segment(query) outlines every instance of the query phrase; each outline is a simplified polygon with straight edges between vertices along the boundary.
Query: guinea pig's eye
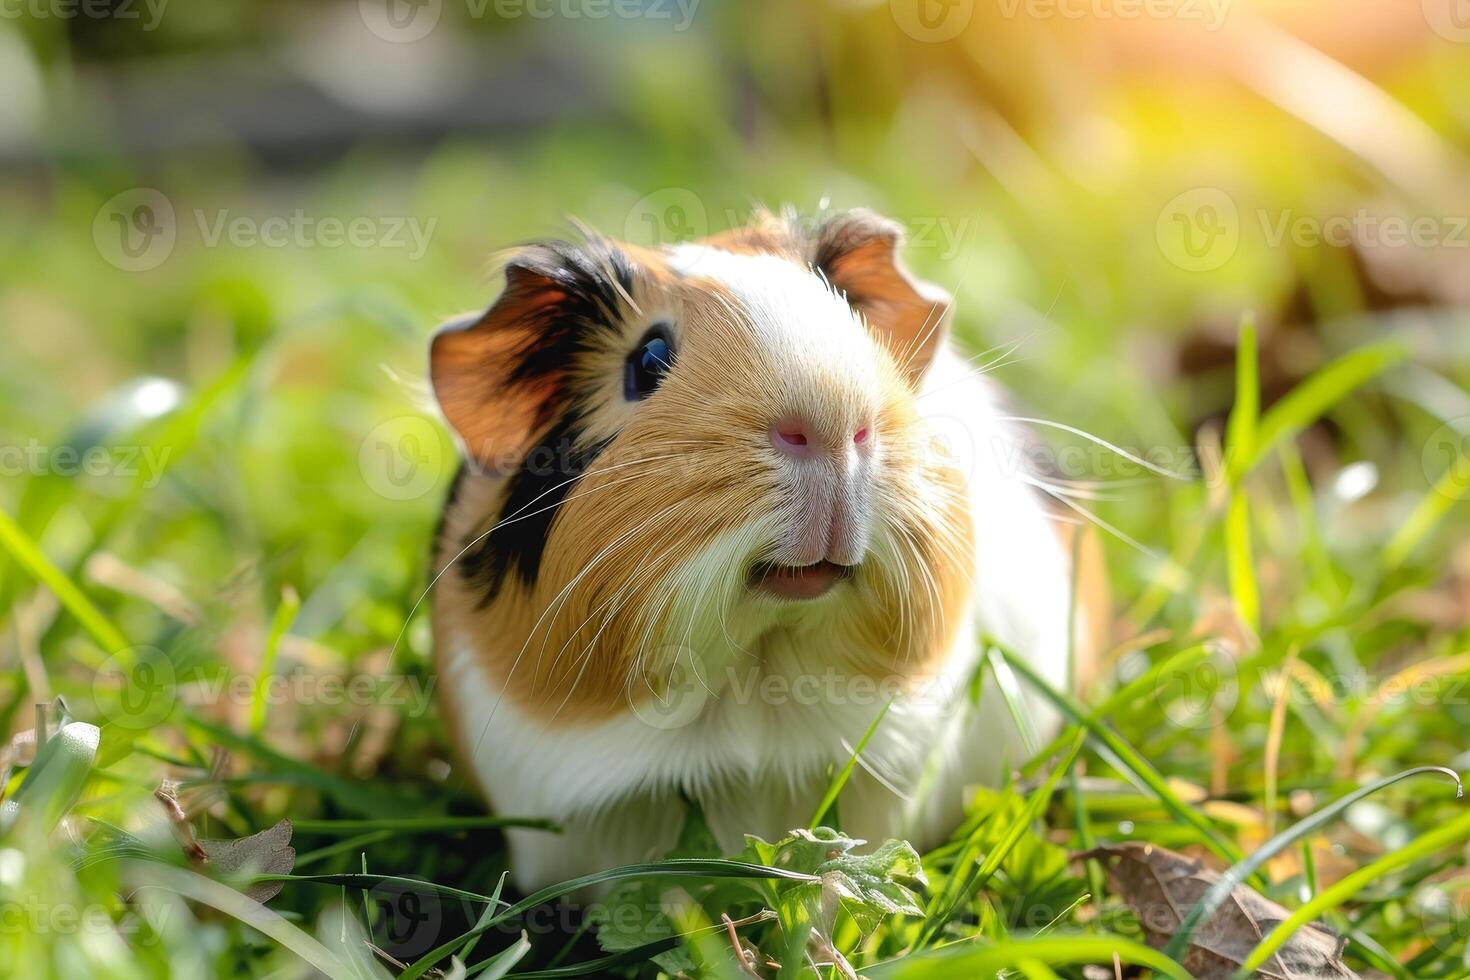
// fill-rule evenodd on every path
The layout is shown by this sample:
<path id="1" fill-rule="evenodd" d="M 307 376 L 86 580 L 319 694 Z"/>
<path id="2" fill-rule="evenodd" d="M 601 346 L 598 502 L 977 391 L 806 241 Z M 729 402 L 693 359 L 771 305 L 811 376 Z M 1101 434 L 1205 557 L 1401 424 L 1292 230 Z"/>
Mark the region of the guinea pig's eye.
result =
<path id="1" fill-rule="evenodd" d="M 660 325 L 652 328 L 629 355 L 625 367 L 625 397 L 631 401 L 641 400 L 649 395 L 656 389 L 672 366 L 674 357 L 672 339 L 666 327 Z"/>

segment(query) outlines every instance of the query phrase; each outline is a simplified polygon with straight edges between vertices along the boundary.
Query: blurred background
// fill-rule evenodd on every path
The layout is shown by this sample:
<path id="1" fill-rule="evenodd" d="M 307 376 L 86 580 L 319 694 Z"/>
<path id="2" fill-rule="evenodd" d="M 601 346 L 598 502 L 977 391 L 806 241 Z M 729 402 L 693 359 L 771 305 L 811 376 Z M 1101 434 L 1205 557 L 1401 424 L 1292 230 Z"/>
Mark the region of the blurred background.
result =
<path id="1" fill-rule="evenodd" d="M 0 507 L 133 643 L 163 651 L 176 676 L 256 675 L 265 649 L 280 670 L 431 679 L 425 617 L 409 614 L 423 587 L 431 527 L 457 462 L 430 406 L 423 372 L 426 338 L 439 321 L 494 297 L 493 252 L 529 238 L 569 234 L 574 219 L 635 243 L 671 242 L 742 224 L 757 205 L 878 209 L 908 228 L 908 264 L 958 296 L 958 332 L 1035 415 L 1085 429 L 1175 470 L 1205 469 L 1232 401 L 1237 327 L 1247 315 L 1258 324 L 1265 405 L 1344 352 L 1388 338 L 1409 345 L 1411 358 L 1326 414 L 1261 486 L 1256 555 L 1266 620 L 1323 637 L 1319 663 L 1388 673 L 1408 655 L 1452 648 L 1470 625 L 1470 552 L 1462 503 L 1470 482 L 1470 1 L 1453 0 L 321 0 L 0 0 Z M 261 744 L 333 775 L 394 781 L 373 800 L 405 809 L 461 790 L 429 709 L 376 703 L 306 707 L 302 699 L 215 698 L 173 742 L 158 733 L 134 772 L 141 787 L 161 760 L 194 766 L 195 793 L 235 792 L 252 770 L 209 758 L 208 743 L 260 761 Z M 1164 621 L 1182 634 L 1219 613 L 1227 593 L 1221 546 L 1198 532 L 1217 500 L 1208 480 L 1182 486 L 1090 449 L 1064 475 L 1114 484 L 1092 508 L 1107 522 L 1121 637 Z M 111 653 L 14 564 L 0 565 L 0 730 L 31 728 L 33 705 L 62 694 L 85 715 Z M 352 813 L 351 802 L 274 759 L 285 777 L 252 785 L 246 809 L 192 808 L 242 834 L 318 791 L 329 813 Z M 1331 619 L 1393 539 L 1413 593 L 1351 637 L 1330 632 Z M 1464 704 L 1413 733 L 1437 760 L 1463 751 Z M 1340 773 L 1328 744 L 1294 746 L 1300 772 Z M 1182 745 L 1180 766 L 1203 783 L 1229 774 Z M 1394 537 L 1437 491 L 1432 534 Z"/>
<path id="2" fill-rule="evenodd" d="M 122 562 L 206 605 L 245 575 L 268 603 L 285 582 L 316 593 L 292 633 L 309 638 L 337 628 L 391 636 L 420 573 L 426 531 L 454 468 L 453 448 L 425 414 L 424 345 L 435 323 L 494 297 L 493 251 L 530 238 L 569 233 L 572 218 L 633 242 L 675 241 L 743 223 L 756 206 L 875 207 L 908 227 L 910 265 L 958 295 L 959 331 L 975 350 L 1008 351 L 1001 375 L 1031 410 L 1188 469 L 1200 428 L 1229 409 L 1235 327 L 1247 311 L 1259 321 L 1266 403 L 1337 354 L 1382 335 L 1411 336 L 1420 356 L 1371 407 L 1393 415 L 1386 425 L 1329 427 L 1318 435 L 1359 443 L 1306 453 L 1307 465 L 1404 464 L 1406 492 L 1421 492 L 1453 462 L 1470 404 L 1464 391 L 1470 294 L 1470 6 L 1459 0 L 1011 0 L 363 0 L 359 3 L 142 0 L 5 0 L 0 20 L 0 271 L 2 504 L 64 564 L 107 538 Z M 1166 551 L 1164 496 L 1144 485 L 1104 510 Z M 175 428 L 149 457 L 129 433 L 166 416 Z M 1073 477 L 1120 477 L 1117 460 L 1091 458 Z M 1118 564 L 1151 575 L 1150 558 L 1124 547 Z M 1410 497 L 1380 499 L 1403 516 Z"/>

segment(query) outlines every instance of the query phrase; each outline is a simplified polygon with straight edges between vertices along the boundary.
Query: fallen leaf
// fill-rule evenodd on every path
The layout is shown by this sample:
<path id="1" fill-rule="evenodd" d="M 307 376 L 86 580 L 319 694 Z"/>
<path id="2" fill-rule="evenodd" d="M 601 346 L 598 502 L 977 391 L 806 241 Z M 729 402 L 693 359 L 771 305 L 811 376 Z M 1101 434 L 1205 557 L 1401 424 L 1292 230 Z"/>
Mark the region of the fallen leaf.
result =
<path id="1" fill-rule="evenodd" d="M 288 874 L 294 866 L 296 851 L 290 844 L 292 825 L 288 819 L 283 819 L 271 828 L 246 837 L 232 840 L 206 839 L 197 842 L 215 870 L 251 874 Z M 263 904 L 277 895 L 283 887 L 283 881 L 259 881 L 242 888 L 243 893 Z"/>
<path id="2" fill-rule="evenodd" d="M 1108 865 L 1112 887 L 1132 906 L 1150 946 L 1162 949 L 1177 932 L 1183 920 L 1220 876 L 1189 857 L 1143 842 L 1100 847 L 1076 856 L 1080 859 L 1099 858 Z M 1228 980 L 1263 938 L 1290 913 L 1244 885 L 1236 887 L 1228 901 L 1194 931 L 1182 965 L 1199 980 Z M 1360 980 L 1357 974 L 1346 967 L 1341 958 L 1343 940 L 1325 927 L 1312 922 L 1298 930 L 1254 975 L 1269 980 Z"/>

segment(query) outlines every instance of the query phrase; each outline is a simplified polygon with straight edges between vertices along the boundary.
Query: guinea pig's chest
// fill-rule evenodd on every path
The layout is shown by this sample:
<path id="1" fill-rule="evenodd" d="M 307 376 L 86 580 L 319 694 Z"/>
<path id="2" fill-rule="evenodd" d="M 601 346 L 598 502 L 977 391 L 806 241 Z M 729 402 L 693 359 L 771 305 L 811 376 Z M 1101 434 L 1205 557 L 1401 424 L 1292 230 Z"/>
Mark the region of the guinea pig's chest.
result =
<path id="1" fill-rule="evenodd" d="M 924 674 L 905 673 L 893 666 L 872 672 L 854 668 L 854 650 L 826 648 L 823 631 L 777 629 L 736 649 L 718 644 L 699 650 L 687 647 L 660 689 L 632 693 L 623 710 L 602 719 L 561 722 L 538 717 L 504 695 L 469 641 L 458 645 L 466 655 L 447 659 L 445 696 L 455 702 L 455 717 L 479 720 L 472 752 L 477 769 L 492 779 L 535 788 L 541 803 L 559 813 L 593 808 L 632 794 L 669 794 L 711 799 L 757 791 L 769 800 L 787 797 L 795 808 L 805 807 L 847 761 L 881 714 L 882 720 L 863 749 L 863 768 L 899 791 L 923 770 L 930 755 L 943 749 L 943 731 L 967 692 L 974 662 L 968 639 Z M 535 780 L 536 773 L 556 772 L 555 780 Z"/>

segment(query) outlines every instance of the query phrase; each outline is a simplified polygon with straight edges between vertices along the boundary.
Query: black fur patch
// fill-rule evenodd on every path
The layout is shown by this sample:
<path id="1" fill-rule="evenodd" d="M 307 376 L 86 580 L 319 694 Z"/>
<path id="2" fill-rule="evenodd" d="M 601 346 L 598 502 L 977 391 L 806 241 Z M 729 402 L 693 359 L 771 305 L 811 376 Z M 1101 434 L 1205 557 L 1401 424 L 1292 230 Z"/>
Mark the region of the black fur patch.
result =
<path id="1" fill-rule="evenodd" d="M 604 442 L 582 447 L 581 419 L 568 416 L 557 423 L 528 455 L 520 470 L 509 480 L 507 493 L 497 521 L 497 527 L 461 559 L 462 575 L 480 586 L 482 608 L 498 595 L 507 574 L 513 572 L 528 586 L 536 582 L 550 528 L 561 506 L 582 475 L 606 446 Z"/>
<path id="2" fill-rule="evenodd" d="M 585 400 L 578 392 L 568 392 L 562 416 L 554 421 L 507 482 L 507 492 L 494 530 L 467 551 L 460 563 L 462 577 L 480 588 L 482 608 L 497 596 L 508 574 L 514 573 L 529 587 L 537 579 L 550 527 L 562 503 L 607 443 L 585 445 L 583 426 Z M 582 245 L 554 242 L 531 247 L 512 266 L 549 280 L 566 298 L 547 311 L 535 344 L 522 352 L 510 375 L 510 384 L 529 382 L 567 369 L 601 331 L 619 331 L 618 319 L 622 292 L 631 292 L 635 270 L 629 259 L 615 246 L 595 240 Z M 460 543 L 467 547 L 473 538 Z"/>
<path id="3" fill-rule="evenodd" d="M 563 242 L 550 242 L 528 247 L 511 263 L 508 274 L 521 270 L 543 279 L 565 295 L 563 301 L 546 309 L 536 342 L 519 353 L 519 361 L 508 375 L 511 385 L 535 380 L 568 367 L 573 357 L 587 346 L 588 339 L 598 330 L 618 330 L 617 321 L 622 293 L 631 292 L 635 270 L 631 262 L 619 248 L 598 239 L 579 245 Z"/>

